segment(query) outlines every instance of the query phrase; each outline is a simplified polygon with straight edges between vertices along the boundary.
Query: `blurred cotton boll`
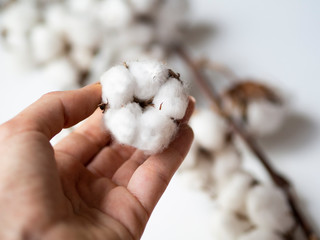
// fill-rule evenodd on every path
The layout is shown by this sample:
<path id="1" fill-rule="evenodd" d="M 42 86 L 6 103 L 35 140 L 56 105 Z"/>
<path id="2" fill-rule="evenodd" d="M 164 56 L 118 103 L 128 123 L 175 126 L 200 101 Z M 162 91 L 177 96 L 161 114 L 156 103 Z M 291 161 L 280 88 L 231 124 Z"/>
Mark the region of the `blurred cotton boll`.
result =
<path id="1" fill-rule="evenodd" d="M 220 149 L 224 146 L 226 139 L 226 135 L 228 131 L 228 127 L 226 122 L 216 113 L 212 110 L 206 109 L 201 109 L 193 115 L 190 121 L 190 124 L 194 132 L 194 136 L 195 140 L 199 143 L 199 145 L 209 151 L 216 151 Z"/>
<path id="2" fill-rule="evenodd" d="M 261 83 L 249 81 L 245 81 L 234 84 L 223 94 L 223 105 L 227 112 L 237 121 L 241 121 L 250 133 L 258 137 L 265 137 L 273 134 L 281 128 L 287 114 L 286 104 L 282 96 L 275 90 Z"/>
<path id="3" fill-rule="evenodd" d="M 213 214 L 212 223 L 212 227 L 213 239 L 230 240 L 236 240 L 248 230 L 251 226 L 251 224 L 245 220 L 238 218 L 236 215 L 229 211 L 217 208 L 212 214 Z"/>

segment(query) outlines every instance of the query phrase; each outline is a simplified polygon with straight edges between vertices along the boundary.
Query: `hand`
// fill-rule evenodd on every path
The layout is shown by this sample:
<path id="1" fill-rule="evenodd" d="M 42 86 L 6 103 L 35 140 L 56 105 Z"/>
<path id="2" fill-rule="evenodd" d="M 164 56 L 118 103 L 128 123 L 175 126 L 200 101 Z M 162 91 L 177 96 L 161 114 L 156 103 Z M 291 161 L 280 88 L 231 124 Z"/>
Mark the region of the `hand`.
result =
<path id="1" fill-rule="evenodd" d="M 106 239 L 110 240 L 127 239 L 140 239 L 150 215 L 173 175 L 183 160 L 189 148 L 193 138 L 192 130 L 186 124 L 194 108 L 194 101 L 190 101 L 186 116 L 175 139 L 165 151 L 159 154 L 148 157 L 138 150 L 112 142 L 110 136 L 101 126 L 101 120 L 102 114 L 100 110 L 95 110 L 101 99 L 101 87 L 98 83 L 78 90 L 65 92 L 56 92 L 47 94 L 11 120 L 0 126 L 0 239 L 78 239 Z M 90 116 L 86 122 L 56 145 L 52 147 L 49 141 L 54 136 L 63 128 L 72 126 Z"/>

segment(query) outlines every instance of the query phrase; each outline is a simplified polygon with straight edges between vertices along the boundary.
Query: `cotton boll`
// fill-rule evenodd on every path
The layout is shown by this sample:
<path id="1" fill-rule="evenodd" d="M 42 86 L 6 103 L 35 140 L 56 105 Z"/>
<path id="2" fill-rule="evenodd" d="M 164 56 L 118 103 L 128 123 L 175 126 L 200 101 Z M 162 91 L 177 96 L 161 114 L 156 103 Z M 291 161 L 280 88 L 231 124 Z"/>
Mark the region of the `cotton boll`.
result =
<path id="1" fill-rule="evenodd" d="M 203 109 L 193 115 L 190 121 L 190 125 L 194 132 L 194 137 L 196 141 L 200 144 L 200 146 L 210 151 L 215 151 L 221 149 L 225 143 L 225 140 L 228 129 L 226 122 L 216 113 L 211 110 L 207 109 Z"/>
<path id="2" fill-rule="evenodd" d="M 240 240 L 284 240 L 280 236 L 275 233 L 274 232 L 263 229 L 256 229 L 254 230 L 249 232 L 243 235 L 238 239 Z"/>
<path id="3" fill-rule="evenodd" d="M 139 62 L 131 62 L 127 63 L 130 71 L 134 77 L 136 81 L 136 85 L 134 93 L 134 96 L 140 100 L 149 100 L 154 97 L 157 92 L 162 84 L 167 80 L 168 76 L 168 70 L 165 65 L 160 63 L 156 61 L 143 61 Z"/>
<path id="4" fill-rule="evenodd" d="M 73 48 L 71 51 L 70 56 L 72 60 L 75 64 L 79 70 L 83 71 L 87 71 L 90 67 L 92 62 L 93 56 L 94 58 L 93 53 L 90 49 L 86 48 L 79 47 L 77 48 Z"/>
<path id="5" fill-rule="evenodd" d="M 156 153 L 160 152 L 165 148 L 166 148 L 171 141 L 177 130 L 177 125 L 169 118 L 163 115 L 156 109 L 150 107 L 143 113 L 140 122 L 139 131 L 139 135 L 136 142 L 134 146 L 140 149 L 150 153 Z"/>
<path id="6" fill-rule="evenodd" d="M 218 200 L 219 205 L 223 207 L 225 209 L 238 213 L 243 213 L 245 212 L 245 208 L 246 196 L 254 181 L 253 177 L 248 174 L 244 172 L 238 172 L 233 174 L 229 180 L 222 189 L 220 189 Z"/>
<path id="7" fill-rule="evenodd" d="M 98 9 L 98 16 L 100 20 L 104 25 L 106 28 L 113 29 L 118 29 L 118 30 L 122 29 L 127 26 L 132 22 L 133 18 L 133 14 L 131 9 L 127 1 L 123 0 L 108 0 L 106 1 L 102 1 L 99 6 Z"/>
<path id="8" fill-rule="evenodd" d="M 142 112 L 140 106 L 136 103 L 130 103 L 125 106 L 119 109 L 108 109 L 104 116 L 104 121 L 106 125 L 118 142 L 125 144 L 130 145 L 134 143 L 137 131 L 139 120 L 141 116 Z"/>
<path id="9" fill-rule="evenodd" d="M 41 63 L 47 62 L 54 58 L 58 56 L 63 53 L 64 47 L 64 43 L 62 35 L 57 32 L 49 27 L 44 25 L 39 25 L 32 29 L 30 37 L 31 49 L 32 47 L 33 55 L 34 57 L 36 62 Z"/>
<path id="10" fill-rule="evenodd" d="M 244 220 L 239 219 L 236 215 L 231 212 L 227 211 L 223 209 L 217 209 L 217 210 L 213 212 L 213 218 L 212 227 L 213 239 L 222 240 L 236 240 L 246 231 L 250 228 L 250 223 Z"/>
<path id="11" fill-rule="evenodd" d="M 72 89 L 77 87 L 78 77 L 79 77 L 77 69 L 71 64 L 70 60 L 64 57 L 63 57 L 56 60 L 52 61 L 43 68 L 44 79 L 49 83 L 53 83 L 57 86 L 64 86 L 65 89 Z"/>
<path id="12" fill-rule="evenodd" d="M 213 164 L 212 172 L 213 176 L 217 181 L 226 179 L 232 175 L 236 171 L 240 170 L 242 162 L 242 160 L 239 152 L 236 148 L 232 146 L 229 146 L 224 148 L 220 151 L 216 152 L 215 157 L 214 166 Z"/>
<path id="13" fill-rule="evenodd" d="M 170 78 L 168 81 L 161 86 L 153 101 L 155 108 L 160 110 L 161 112 L 162 113 L 174 119 L 182 119 L 188 106 L 188 96 L 186 92 L 185 88 L 182 82 L 181 81 L 174 78 Z"/>
<path id="14" fill-rule="evenodd" d="M 130 0 L 130 2 L 135 12 L 139 14 L 151 14 L 159 4 L 161 2 L 158 0 Z"/>
<path id="15" fill-rule="evenodd" d="M 281 127 L 285 117 L 286 112 L 284 106 L 279 104 L 275 104 L 265 100 L 260 100 L 258 101 L 254 101 L 250 102 L 247 108 L 247 113 L 248 125 L 249 131 L 256 135 L 261 136 L 265 136 L 270 135 L 274 133 Z"/>
<path id="16" fill-rule="evenodd" d="M 246 204 L 249 218 L 258 227 L 272 231 L 276 231 L 280 233 L 285 233 L 291 229 L 294 225 L 294 221 L 292 216 L 285 196 L 278 188 L 271 186 L 266 186 L 260 185 L 251 189 L 248 193 L 247 200 Z"/>
<path id="17" fill-rule="evenodd" d="M 34 25 L 35 25 L 38 20 L 39 16 L 39 13 L 37 7 L 32 2 L 26 1 L 21 1 L 11 4 L 4 12 L 0 13 L 2 14 L 2 28 L 6 29 L 8 31 L 12 31 L 16 32 L 25 33 Z"/>
<path id="18" fill-rule="evenodd" d="M 94 49 L 98 47 L 101 42 L 102 38 L 102 31 L 99 24 L 90 17 L 86 16 L 78 15 L 80 16 L 73 16 L 68 19 L 67 23 L 66 23 L 68 28 L 67 37 L 70 42 L 76 46 L 79 47 Z"/>
<path id="19" fill-rule="evenodd" d="M 135 82 L 133 77 L 129 70 L 124 66 L 119 65 L 112 68 L 103 74 L 100 81 L 102 85 L 102 101 L 107 104 L 112 108 L 119 108 L 133 100 L 133 95 L 135 86 Z"/>

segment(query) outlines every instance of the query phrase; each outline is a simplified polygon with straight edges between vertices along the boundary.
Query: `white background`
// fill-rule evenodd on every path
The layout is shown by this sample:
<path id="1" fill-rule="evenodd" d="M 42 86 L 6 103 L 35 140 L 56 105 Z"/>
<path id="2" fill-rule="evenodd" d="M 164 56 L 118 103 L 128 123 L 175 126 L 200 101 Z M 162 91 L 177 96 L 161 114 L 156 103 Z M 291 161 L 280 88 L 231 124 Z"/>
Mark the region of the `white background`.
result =
<path id="1" fill-rule="evenodd" d="M 320 226 L 320 135 L 319 131 L 320 123 L 320 90 L 320 0 L 268 0 L 263 1 L 249 0 L 193 0 L 191 17 L 196 21 L 213 24 L 215 30 L 210 40 L 197 51 L 197 56 L 206 56 L 216 61 L 224 63 L 230 67 L 241 77 L 256 77 L 284 89 L 290 101 L 290 106 L 293 113 L 281 132 L 271 140 L 261 142 L 276 167 L 292 180 L 301 199 L 301 203 L 307 215 L 312 219 L 315 226 Z M 179 176 L 175 176 L 168 189 L 156 208 L 146 229 L 143 240 L 158 240 L 197 239 L 206 240 L 212 239 L 210 234 L 210 219 L 212 211 L 212 203 L 206 194 L 189 189 Z M 18 78 L 10 73 L 5 65 L 6 59 L 0 50 L 0 124 L 12 117 L 22 109 L 47 91 L 61 89 L 53 83 L 47 84 L 41 75 L 35 76 L 26 75 Z"/>

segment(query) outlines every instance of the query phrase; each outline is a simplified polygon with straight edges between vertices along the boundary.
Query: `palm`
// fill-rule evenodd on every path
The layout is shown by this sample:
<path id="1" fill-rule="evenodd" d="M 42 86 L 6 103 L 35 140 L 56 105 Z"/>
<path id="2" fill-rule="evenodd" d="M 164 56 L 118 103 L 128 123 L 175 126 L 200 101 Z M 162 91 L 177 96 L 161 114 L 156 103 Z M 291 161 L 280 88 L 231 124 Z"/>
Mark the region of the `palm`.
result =
<path id="1" fill-rule="evenodd" d="M 46 96 L 35 103 L 15 118 L 0 127 L 0 204 L 1 217 L 0 222 L 0 239 L 16 239 L 18 235 L 24 238 L 47 239 L 139 239 L 150 215 L 157 202 L 166 188 L 172 176 L 182 161 L 188 150 L 192 140 L 192 132 L 187 125 L 183 124 L 176 138 L 165 151 L 160 154 L 146 157 L 141 151 L 115 144 L 110 144 L 110 135 L 102 130 L 100 124 L 102 115 L 100 111 L 96 111 L 83 125 L 52 148 L 48 140 L 64 127 L 70 127 L 88 116 L 94 111 L 100 100 L 101 87 L 97 85 L 92 85 L 82 89 L 70 92 L 54 93 Z M 192 112 L 195 102 L 190 103 L 185 119 L 181 122 L 186 123 Z"/>

